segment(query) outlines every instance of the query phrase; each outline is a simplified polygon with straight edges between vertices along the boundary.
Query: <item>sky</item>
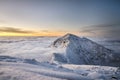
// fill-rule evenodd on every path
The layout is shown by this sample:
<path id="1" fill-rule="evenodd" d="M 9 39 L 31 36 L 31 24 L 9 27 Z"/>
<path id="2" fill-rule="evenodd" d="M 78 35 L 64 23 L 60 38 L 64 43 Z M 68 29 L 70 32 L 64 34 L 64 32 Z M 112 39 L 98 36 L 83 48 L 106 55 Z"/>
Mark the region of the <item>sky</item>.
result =
<path id="1" fill-rule="evenodd" d="M 93 37 L 105 38 L 120 39 L 119 32 L 120 34 L 120 1 L 118 0 L 0 0 L 0 36 L 61 36 L 67 33 L 72 33 L 80 36 Z"/>

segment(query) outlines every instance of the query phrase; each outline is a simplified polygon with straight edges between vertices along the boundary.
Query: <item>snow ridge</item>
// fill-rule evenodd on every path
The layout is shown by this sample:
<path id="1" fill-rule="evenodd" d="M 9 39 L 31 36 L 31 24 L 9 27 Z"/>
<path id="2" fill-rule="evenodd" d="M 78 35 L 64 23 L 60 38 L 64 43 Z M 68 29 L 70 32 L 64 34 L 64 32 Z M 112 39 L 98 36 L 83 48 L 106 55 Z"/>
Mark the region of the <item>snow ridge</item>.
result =
<path id="1" fill-rule="evenodd" d="M 97 43 L 90 40 L 91 39 L 85 38 L 86 37 L 81 38 L 75 35 L 71 34 L 67 33 L 69 34 L 67 34 L 64 36 L 59 38 L 52 43 L 52 47 L 54 47 L 54 48 L 63 50 L 64 51 L 56 52 L 55 56 L 53 53 L 54 57 L 54 60 L 57 61 L 57 59 L 55 57 L 56 54 L 58 58 L 58 54 L 60 59 L 61 55 L 65 56 L 64 57 L 65 60 L 66 58 L 67 63 L 74 64 L 81 64 L 96 65 L 114 66 L 119 66 L 120 64 L 120 57 L 114 55 L 116 54 L 112 51 L 113 50 L 108 49 L 101 45 L 97 44 Z M 58 62 L 60 61 L 59 59 Z M 61 59 L 63 59 L 62 57 Z M 118 63 L 115 63 L 116 62 Z"/>

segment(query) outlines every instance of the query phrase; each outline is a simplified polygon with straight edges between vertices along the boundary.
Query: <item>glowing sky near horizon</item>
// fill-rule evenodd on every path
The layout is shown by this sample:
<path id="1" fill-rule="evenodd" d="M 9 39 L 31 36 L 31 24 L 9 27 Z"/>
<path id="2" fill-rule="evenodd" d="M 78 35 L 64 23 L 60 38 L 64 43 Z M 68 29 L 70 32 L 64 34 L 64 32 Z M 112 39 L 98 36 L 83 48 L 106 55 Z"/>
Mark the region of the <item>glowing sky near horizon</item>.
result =
<path id="1" fill-rule="evenodd" d="M 63 35 L 66 33 L 73 33 L 82 36 L 101 37 L 112 38 L 116 38 L 120 39 L 119 37 L 120 25 L 120 1 L 118 0 L 0 0 L 0 36 L 19 36 L 23 35 L 28 36 L 56 36 Z"/>

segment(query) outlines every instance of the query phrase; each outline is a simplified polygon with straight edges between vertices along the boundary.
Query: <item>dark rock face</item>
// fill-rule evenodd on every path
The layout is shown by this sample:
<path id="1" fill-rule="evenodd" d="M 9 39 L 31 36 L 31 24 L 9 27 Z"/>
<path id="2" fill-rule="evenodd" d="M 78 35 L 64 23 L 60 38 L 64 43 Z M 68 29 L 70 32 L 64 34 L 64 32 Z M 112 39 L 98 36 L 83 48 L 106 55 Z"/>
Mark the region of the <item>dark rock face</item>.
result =
<path id="1" fill-rule="evenodd" d="M 64 48 L 65 53 L 64 51 L 63 53 L 65 54 L 63 54 L 67 61 L 67 63 L 74 64 L 82 64 L 97 65 L 102 65 L 109 66 L 107 65 L 114 66 L 119 66 L 120 64 L 120 58 L 119 56 L 115 56 L 117 55 L 111 50 L 106 48 L 105 47 L 98 44 L 86 38 L 81 38 L 75 35 L 71 34 L 66 34 L 66 35 L 60 38 L 59 38 L 53 42 L 52 46 L 56 48 Z M 57 52 L 57 54 L 60 53 L 62 52 Z"/>

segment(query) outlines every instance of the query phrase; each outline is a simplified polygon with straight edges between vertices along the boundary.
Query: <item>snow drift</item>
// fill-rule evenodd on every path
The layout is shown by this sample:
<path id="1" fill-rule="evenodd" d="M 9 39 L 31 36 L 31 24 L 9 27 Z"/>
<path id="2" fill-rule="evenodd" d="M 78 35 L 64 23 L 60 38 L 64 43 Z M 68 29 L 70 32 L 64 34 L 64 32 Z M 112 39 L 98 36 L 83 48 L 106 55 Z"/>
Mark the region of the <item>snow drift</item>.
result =
<path id="1" fill-rule="evenodd" d="M 53 54 L 52 62 L 63 63 L 77 64 L 81 64 L 96 65 L 114 66 L 119 66 L 120 64 L 120 58 L 117 54 L 117 57 L 116 55 L 112 50 L 108 49 L 101 45 L 97 44 L 97 43 L 90 40 L 86 38 L 85 37 L 81 38 L 75 35 L 71 34 L 67 34 L 64 36 L 59 38 L 53 42 L 51 46 L 56 49 L 56 53 Z"/>

